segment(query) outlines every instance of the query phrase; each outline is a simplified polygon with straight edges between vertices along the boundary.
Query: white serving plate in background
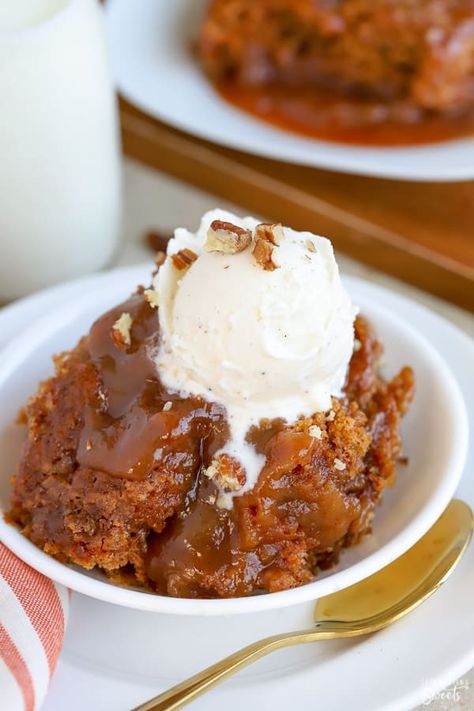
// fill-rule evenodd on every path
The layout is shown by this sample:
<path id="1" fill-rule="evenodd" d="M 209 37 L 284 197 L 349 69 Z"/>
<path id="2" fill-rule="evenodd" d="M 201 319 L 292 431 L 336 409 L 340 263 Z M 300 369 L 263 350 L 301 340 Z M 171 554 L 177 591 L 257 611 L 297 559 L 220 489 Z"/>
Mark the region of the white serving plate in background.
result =
<path id="1" fill-rule="evenodd" d="M 287 162 L 370 176 L 420 181 L 453 181 L 474 179 L 474 137 L 421 146 L 384 148 L 347 145 L 302 137 L 273 127 L 230 106 L 215 93 L 193 58 L 191 48 L 208 0 L 106 0 L 106 19 L 113 69 L 119 90 L 126 99 L 154 117 L 189 133 L 216 143 L 250 153 Z"/>

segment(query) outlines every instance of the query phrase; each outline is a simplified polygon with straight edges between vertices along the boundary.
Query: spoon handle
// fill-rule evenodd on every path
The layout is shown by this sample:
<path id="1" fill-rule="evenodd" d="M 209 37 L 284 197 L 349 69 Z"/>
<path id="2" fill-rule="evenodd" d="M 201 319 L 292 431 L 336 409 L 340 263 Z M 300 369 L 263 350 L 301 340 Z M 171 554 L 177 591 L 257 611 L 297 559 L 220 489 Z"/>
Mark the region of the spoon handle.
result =
<path id="1" fill-rule="evenodd" d="M 317 622 L 314 628 L 306 630 L 272 636 L 249 645 L 191 677 L 134 709 L 133 711 L 172 711 L 182 708 L 215 685 L 266 655 L 281 648 L 326 639 L 331 639 L 361 635 L 372 631 L 366 627 L 348 627 L 347 623 L 339 623 L 335 621 Z"/>

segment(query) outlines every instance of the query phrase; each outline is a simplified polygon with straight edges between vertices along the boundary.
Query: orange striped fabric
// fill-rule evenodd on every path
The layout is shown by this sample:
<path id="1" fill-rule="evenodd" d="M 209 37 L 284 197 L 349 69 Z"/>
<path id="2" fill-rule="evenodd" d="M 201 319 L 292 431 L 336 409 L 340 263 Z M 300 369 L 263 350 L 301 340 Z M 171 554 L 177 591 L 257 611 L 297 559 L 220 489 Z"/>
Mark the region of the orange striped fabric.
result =
<path id="1" fill-rule="evenodd" d="M 0 543 L 0 707 L 13 711 L 37 711 L 42 705 L 62 647 L 68 610 L 68 594 L 64 588 L 56 584 L 27 565 Z"/>

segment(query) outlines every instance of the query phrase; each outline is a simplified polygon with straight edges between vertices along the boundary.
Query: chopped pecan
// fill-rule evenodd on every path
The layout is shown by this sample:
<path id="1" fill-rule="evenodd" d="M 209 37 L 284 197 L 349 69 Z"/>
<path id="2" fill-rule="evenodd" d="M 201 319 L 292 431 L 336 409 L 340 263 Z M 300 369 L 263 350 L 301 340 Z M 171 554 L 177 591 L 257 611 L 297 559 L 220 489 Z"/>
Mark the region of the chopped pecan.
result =
<path id="1" fill-rule="evenodd" d="M 243 487 L 246 481 L 246 477 L 245 472 L 241 464 L 234 458 L 226 454 L 221 454 L 216 457 L 208 468 L 203 472 L 207 477 L 211 479 L 222 489 L 230 491 L 237 491 Z"/>
<path id="2" fill-rule="evenodd" d="M 308 432 L 310 436 L 312 438 L 320 440 L 322 437 L 322 432 L 321 428 L 317 425 L 314 424 L 309 427 Z"/>
<path id="3" fill-rule="evenodd" d="M 279 223 L 274 224 L 266 223 L 261 223 L 255 227 L 255 239 L 263 239 L 269 242 L 275 246 L 279 246 L 284 238 L 284 231 L 282 225 Z"/>
<path id="4" fill-rule="evenodd" d="M 171 259 L 175 268 L 181 271 L 189 268 L 193 262 L 197 260 L 198 255 L 190 249 L 185 248 L 172 255 Z"/>
<path id="5" fill-rule="evenodd" d="M 228 492 L 221 492 L 216 499 L 215 504 L 219 509 L 224 509 L 231 510 L 233 505 L 233 498 L 232 493 Z"/>
<path id="6" fill-rule="evenodd" d="M 154 289 L 146 289 L 143 293 L 145 300 L 147 301 L 151 308 L 157 308 L 159 305 L 159 297 L 158 292 Z"/>
<path id="7" fill-rule="evenodd" d="M 280 266 L 275 262 L 273 253 L 275 248 L 272 243 L 271 243 L 265 239 L 257 238 L 252 253 L 258 263 L 265 271 L 273 271 Z"/>
<path id="8" fill-rule="evenodd" d="M 218 220 L 214 220 L 211 224 L 207 233 L 207 238 L 204 247 L 205 251 L 210 252 L 221 252 L 227 254 L 234 254 L 244 251 L 250 244 L 252 240 L 252 235 L 251 231 L 231 223 Z"/>
<path id="9" fill-rule="evenodd" d="M 129 313 L 123 312 L 113 325 L 111 331 L 111 337 L 116 347 L 122 350 L 126 350 L 131 344 L 131 329 L 133 321 Z"/>
<path id="10" fill-rule="evenodd" d="M 163 265 L 166 259 L 166 253 L 163 251 L 158 251 L 155 257 L 155 263 L 158 268 Z"/>
<path id="11" fill-rule="evenodd" d="M 160 251 L 156 253 L 155 260 L 156 269 L 153 272 L 153 276 L 157 276 L 155 275 L 158 274 L 160 268 L 164 263 L 166 259 L 166 255 L 164 251 Z"/>
<path id="12" fill-rule="evenodd" d="M 283 228 L 281 224 L 274 224 L 260 223 L 255 229 L 255 245 L 252 253 L 260 266 L 267 271 L 272 271 L 279 267 L 278 263 L 275 259 L 274 252 L 274 248 L 280 244 L 284 236 Z"/>
<path id="13" fill-rule="evenodd" d="M 149 229 L 144 237 L 146 245 L 152 250 L 156 252 L 162 251 L 165 252 L 167 247 L 167 244 L 172 234 L 165 234 L 154 229 Z"/>

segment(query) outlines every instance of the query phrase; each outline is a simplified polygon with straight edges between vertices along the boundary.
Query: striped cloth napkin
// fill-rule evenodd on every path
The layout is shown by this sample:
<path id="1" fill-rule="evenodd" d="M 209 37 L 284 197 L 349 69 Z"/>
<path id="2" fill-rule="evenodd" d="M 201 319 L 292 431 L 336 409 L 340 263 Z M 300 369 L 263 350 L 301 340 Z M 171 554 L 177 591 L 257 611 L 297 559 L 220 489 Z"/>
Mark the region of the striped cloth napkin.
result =
<path id="1" fill-rule="evenodd" d="M 0 710 L 5 711 L 39 711 L 43 703 L 62 647 L 69 605 L 68 589 L 53 582 L 24 563 L 0 542 Z"/>

